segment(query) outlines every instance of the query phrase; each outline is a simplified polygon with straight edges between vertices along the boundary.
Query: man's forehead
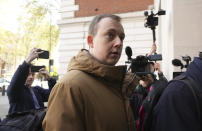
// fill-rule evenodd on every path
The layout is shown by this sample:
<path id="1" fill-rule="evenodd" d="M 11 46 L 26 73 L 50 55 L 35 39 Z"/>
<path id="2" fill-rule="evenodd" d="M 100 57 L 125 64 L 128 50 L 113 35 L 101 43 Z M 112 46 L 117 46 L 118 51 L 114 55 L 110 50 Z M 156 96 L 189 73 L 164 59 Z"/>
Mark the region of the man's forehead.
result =
<path id="1" fill-rule="evenodd" d="M 121 23 L 117 21 L 112 19 L 113 18 L 106 17 L 108 18 L 105 18 L 101 19 L 97 25 L 98 27 L 98 31 L 99 29 L 112 30 L 121 32 L 125 32 L 124 31 L 123 27 Z M 102 28 L 99 28 L 100 27 Z"/>

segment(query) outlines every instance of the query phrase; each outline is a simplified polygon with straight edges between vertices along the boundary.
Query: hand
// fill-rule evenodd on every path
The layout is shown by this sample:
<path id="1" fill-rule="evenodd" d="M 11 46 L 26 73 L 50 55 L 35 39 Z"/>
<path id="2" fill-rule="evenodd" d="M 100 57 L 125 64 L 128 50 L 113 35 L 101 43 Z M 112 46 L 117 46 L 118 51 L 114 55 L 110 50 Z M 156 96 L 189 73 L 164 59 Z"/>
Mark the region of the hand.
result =
<path id="1" fill-rule="evenodd" d="M 162 73 L 160 66 L 160 64 L 158 63 L 154 63 L 154 68 L 159 72 L 157 73 Z"/>
<path id="2" fill-rule="evenodd" d="M 151 55 L 155 53 L 157 49 L 157 47 L 155 43 L 153 43 L 152 46 L 150 53 L 147 55 Z"/>
<path id="3" fill-rule="evenodd" d="M 139 83 L 143 88 L 146 88 L 148 85 L 147 81 L 140 80 Z"/>
<path id="4" fill-rule="evenodd" d="M 39 74 L 42 74 L 45 78 L 46 80 L 50 80 L 50 77 L 48 72 L 45 68 L 41 68 L 39 71 Z"/>
<path id="5" fill-rule="evenodd" d="M 29 54 L 25 60 L 26 63 L 31 64 L 32 61 L 36 58 L 38 58 L 38 55 L 42 53 L 44 51 L 37 51 L 40 49 L 36 48 L 33 48 L 30 52 Z"/>

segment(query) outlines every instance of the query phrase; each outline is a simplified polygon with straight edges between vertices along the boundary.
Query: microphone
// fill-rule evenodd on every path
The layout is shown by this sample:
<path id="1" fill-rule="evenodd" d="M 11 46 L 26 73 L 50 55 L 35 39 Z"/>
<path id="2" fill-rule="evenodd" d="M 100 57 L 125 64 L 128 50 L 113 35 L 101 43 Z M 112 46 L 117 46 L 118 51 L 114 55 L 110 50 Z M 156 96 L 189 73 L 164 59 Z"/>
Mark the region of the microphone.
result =
<path id="1" fill-rule="evenodd" d="M 128 60 L 129 60 L 133 59 L 131 58 L 132 54 L 132 50 L 131 47 L 127 46 L 125 49 L 125 52 L 128 58 Z"/>
<path id="2" fill-rule="evenodd" d="M 182 63 L 179 59 L 173 59 L 172 62 L 173 65 L 176 66 L 181 66 L 181 69 L 183 69 L 184 65 Z"/>

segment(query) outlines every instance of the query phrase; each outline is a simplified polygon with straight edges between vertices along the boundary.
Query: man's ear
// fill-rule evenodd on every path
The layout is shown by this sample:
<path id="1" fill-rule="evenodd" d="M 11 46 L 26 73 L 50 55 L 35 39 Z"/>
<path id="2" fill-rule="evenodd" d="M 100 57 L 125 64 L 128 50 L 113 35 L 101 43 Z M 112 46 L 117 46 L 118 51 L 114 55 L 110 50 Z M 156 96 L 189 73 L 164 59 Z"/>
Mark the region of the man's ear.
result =
<path id="1" fill-rule="evenodd" d="M 93 48 L 93 36 L 89 35 L 88 34 L 87 40 L 88 44 L 90 47 L 91 48 Z"/>

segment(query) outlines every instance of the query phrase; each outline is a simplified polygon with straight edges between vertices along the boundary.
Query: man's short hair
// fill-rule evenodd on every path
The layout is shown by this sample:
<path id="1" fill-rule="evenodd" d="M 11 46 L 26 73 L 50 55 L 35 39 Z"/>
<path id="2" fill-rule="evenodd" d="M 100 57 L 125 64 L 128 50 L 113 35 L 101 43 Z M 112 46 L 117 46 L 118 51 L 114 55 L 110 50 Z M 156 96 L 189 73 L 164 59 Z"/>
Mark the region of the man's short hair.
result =
<path id="1" fill-rule="evenodd" d="M 121 18 L 119 16 L 111 14 L 103 14 L 95 16 L 91 22 L 90 26 L 89 27 L 88 34 L 94 36 L 96 35 L 97 31 L 97 25 L 100 21 L 100 20 L 104 18 L 108 18 L 108 17 L 118 22 L 122 21 L 121 20 Z"/>

